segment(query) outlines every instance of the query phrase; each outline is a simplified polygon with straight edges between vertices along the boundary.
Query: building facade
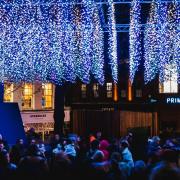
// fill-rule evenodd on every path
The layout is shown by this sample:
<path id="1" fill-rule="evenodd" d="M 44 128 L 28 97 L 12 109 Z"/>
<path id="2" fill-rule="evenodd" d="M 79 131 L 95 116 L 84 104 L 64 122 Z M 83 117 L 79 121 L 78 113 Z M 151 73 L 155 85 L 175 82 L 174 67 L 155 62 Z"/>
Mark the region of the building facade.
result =
<path id="1" fill-rule="evenodd" d="M 23 83 L 17 84 L 6 82 L 4 84 L 4 102 L 16 102 L 18 103 L 25 130 L 27 130 L 32 127 L 38 132 L 43 133 L 41 134 L 47 133 L 51 131 L 53 131 L 54 127 L 54 116 L 53 118 L 54 110 L 54 99 L 55 87 L 53 84 L 49 83 Z M 68 107 L 64 107 L 65 119 L 64 117 L 65 125 L 67 126 L 70 120 L 70 108 Z"/>
<path id="2" fill-rule="evenodd" d="M 180 131 L 180 87 L 177 81 L 177 76 L 170 78 L 162 83 L 159 82 L 158 78 L 147 84 L 144 83 L 142 71 L 137 73 L 133 84 L 131 84 L 128 78 L 128 63 L 124 63 L 123 71 L 120 72 L 118 84 L 113 83 L 111 79 L 106 78 L 106 82 L 103 86 L 93 81 L 89 84 L 85 84 L 79 81 L 74 84 L 65 83 L 65 104 L 64 108 L 65 116 L 64 121 L 69 130 L 80 135 L 83 135 L 98 131 L 102 131 L 104 135 L 117 137 L 126 135 L 128 131 L 135 131 L 137 130 L 146 132 L 149 135 L 154 135 L 166 130 L 170 130 L 179 133 Z M 18 102 L 25 129 L 33 127 L 39 132 L 44 132 L 53 131 L 54 119 L 53 120 L 55 86 L 49 83 L 45 84 L 37 83 L 32 84 L 28 83 L 18 84 L 5 83 L 4 102 Z"/>
<path id="3" fill-rule="evenodd" d="M 149 136 L 158 134 L 165 131 L 172 131 L 178 133 L 180 132 L 180 86 L 177 82 L 177 74 L 172 76 L 161 84 L 158 78 L 147 84 L 144 83 L 142 71 L 137 73 L 133 84 L 131 84 L 128 78 L 128 64 L 124 64 L 123 71 L 119 77 L 119 81 L 116 85 L 110 80 L 108 81 L 102 86 L 95 82 L 91 82 L 90 84 L 84 84 L 79 82 L 74 85 L 71 85 L 71 90 L 67 99 L 66 102 L 71 108 L 71 114 L 72 130 L 78 134 L 82 135 L 98 131 L 102 131 L 104 135 L 117 137 L 126 135 L 128 131 L 145 131 Z"/>

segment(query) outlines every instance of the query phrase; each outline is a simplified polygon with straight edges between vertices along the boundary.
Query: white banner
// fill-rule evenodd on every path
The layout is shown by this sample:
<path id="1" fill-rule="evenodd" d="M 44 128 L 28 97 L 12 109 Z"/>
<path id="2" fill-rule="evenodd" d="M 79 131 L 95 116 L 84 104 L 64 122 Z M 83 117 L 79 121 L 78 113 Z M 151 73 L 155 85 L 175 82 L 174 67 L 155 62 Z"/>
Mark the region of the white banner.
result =
<path id="1" fill-rule="evenodd" d="M 35 123 L 45 123 L 54 122 L 54 118 L 53 117 L 54 111 L 31 111 L 27 112 L 21 112 L 21 116 L 24 124 Z M 70 110 L 65 110 L 64 113 L 65 115 L 64 120 L 65 122 L 70 121 Z"/>

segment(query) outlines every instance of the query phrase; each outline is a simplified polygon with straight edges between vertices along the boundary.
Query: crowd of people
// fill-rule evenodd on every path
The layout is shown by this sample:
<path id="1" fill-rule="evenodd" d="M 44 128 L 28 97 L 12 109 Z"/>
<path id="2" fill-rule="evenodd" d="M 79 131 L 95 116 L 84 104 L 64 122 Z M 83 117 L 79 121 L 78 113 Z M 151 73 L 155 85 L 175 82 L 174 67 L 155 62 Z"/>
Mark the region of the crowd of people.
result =
<path id="1" fill-rule="evenodd" d="M 87 137 L 80 137 L 75 134 L 69 134 L 66 136 L 61 136 L 58 134 L 54 134 L 45 142 L 35 133 L 33 129 L 27 134 L 27 139 L 25 143 L 23 139 L 18 139 L 15 145 L 9 147 L 8 142 L 0 134 L 0 179 L 14 179 L 18 178 L 35 180 L 36 179 L 63 179 L 61 180 L 80 179 L 115 180 L 165 180 L 167 179 L 180 180 L 180 142 L 178 138 L 168 138 L 162 143 L 161 137 L 157 136 L 147 139 L 147 148 L 139 149 L 139 151 L 144 151 L 146 155 L 144 159 L 134 159 L 135 155 L 133 149 L 133 134 L 128 132 L 128 135 L 119 139 L 103 137 L 101 132 L 91 134 Z"/>

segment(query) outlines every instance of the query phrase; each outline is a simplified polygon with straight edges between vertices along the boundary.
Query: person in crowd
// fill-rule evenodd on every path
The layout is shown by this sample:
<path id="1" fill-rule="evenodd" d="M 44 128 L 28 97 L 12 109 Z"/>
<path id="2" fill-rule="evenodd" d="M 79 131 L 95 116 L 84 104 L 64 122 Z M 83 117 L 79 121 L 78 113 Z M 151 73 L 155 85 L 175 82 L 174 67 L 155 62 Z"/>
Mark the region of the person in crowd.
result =
<path id="1" fill-rule="evenodd" d="M 113 152 L 120 152 L 119 143 L 118 139 L 114 138 L 112 138 L 110 142 L 110 145 L 108 146 L 108 150 L 110 154 L 110 156 L 111 156 Z"/>
<path id="2" fill-rule="evenodd" d="M 0 151 L 1 151 L 5 150 L 4 141 L 0 140 Z"/>
<path id="3" fill-rule="evenodd" d="M 21 158 L 25 156 L 26 151 L 26 147 L 25 147 L 23 139 L 18 139 L 16 142 L 16 144 L 12 146 L 10 153 L 10 156 L 11 162 L 17 165 L 18 165 L 19 162 Z"/>
<path id="4" fill-rule="evenodd" d="M 29 145 L 35 145 L 37 142 L 37 140 L 33 138 L 32 138 L 29 143 Z"/>
<path id="5" fill-rule="evenodd" d="M 89 136 L 85 137 L 81 137 L 80 141 L 78 141 L 79 148 L 78 157 L 77 158 L 84 161 L 86 160 L 86 155 L 89 150 L 90 146 L 90 143 L 94 140 L 90 141 L 89 140 Z"/>
<path id="6" fill-rule="evenodd" d="M 84 175 L 84 179 L 93 179 L 104 180 L 108 180 L 109 167 L 108 167 L 109 165 L 104 162 L 91 162 L 88 167 L 85 168 L 88 170 L 84 171 L 87 173 L 85 174 Z M 100 159 L 100 155 L 101 156 L 103 155 L 98 153 L 97 154 L 99 157 L 96 159 Z"/>
<path id="7" fill-rule="evenodd" d="M 174 149 L 176 146 L 172 140 L 173 139 L 168 139 L 165 141 L 165 145 L 164 143 L 163 148 L 168 149 Z"/>
<path id="8" fill-rule="evenodd" d="M 4 146 L 4 150 L 5 148 L 8 152 L 9 150 L 9 146 L 7 142 L 3 137 L 1 133 L 0 135 L 0 141 L 3 142 Z"/>
<path id="9" fill-rule="evenodd" d="M 0 136 L 0 179 L 7 179 L 11 177 L 19 177 L 19 179 L 44 179 L 49 178 L 54 179 L 58 176 L 66 180 L 74 178 L 82 179 L 91 178 L 89 179 L 108 180 L 117 180 L 115 179 L 127 180 L 140 179 L 145 180 L 149 178 L 152 180 L 161 179 L 165 180 L 171 177 L 175 179 L 179 177 L 179 151 L 180 140 L 177 138 L 167 138 L 165 145 L 160 145 L 160 137 L 155 136 L 149 140 L 148 153 L 146 147 L 142 150 L 145 152 L 147 164 L 140 158 L 140 160 L 134 162 L 133 158 L 135 152 L 133 150 L 133 157 L 131 152 L 129 149 L 129 144 L 125 136 L 119 141 L 112 139 L 111 144 L 106 140 L 101 138 L 101 142 L 95 138 L 89 141 L 89 135 L 84 140 L 82 136 L 80 141 L 76 140 L 78 136 L 71 135 L 66 138 L 61 139 L 59 135 L 55 135 L 53 140 L 45 145 L 42 140 L 31 138 L 27 147 L 24 144 L 23 139 L 18 139 L 15 145 L 10 150 L 10 155 L 5 148 L 4 141 Z M 148 141 L 142 141 L 146 144 Z M 50 148 L 54 146 L 56 147 L 54 149 Z M 47 149 L 47 144 L 49 148 Z"/>
<path id="10" fill-rule="evenodd" d="M 43 179 L 47 177 L 48 177 L 48 166 L 47 162 L 45 158 L 41 156 L 38 148 L 36 144 L 32 144 L 34 145 L 30 145 L 27 151 L 27 155 L 21 159 L 17 171 L 18 169 L 18 174 L 19 178 L 30 179 Z"/>
<path id="11" fill-rule="evenodd" d="M 130 152 L 128 146 L 129 148 L 129 144 L 128 141 L 124 140 L 123 140 L 120 145 L 121 153 L 122 153 L 122 157 L 123 161 L 127 163 L 131 168 L 134 167 L 133 156 L 132 158 L 132 153 Z"/>
<path id="12" fill-rule="evenodd" d="M 177 168 L 173 167 L 166 163 L 161 163 L 155 167 L 152 171 L 149 177 L 149 180 L 171 180 L 169 179 L 175 180 L 179 180 L 180 178 L 180 170 Z"/>
<path id="13" fill-rule="evenodd" d="M 72 140 L 68 139 L 66 142 L 66 144 L 64 146 L 64 152 L 72 161 L 75 160 L 75 159 L 77 155 L 77 154 L 74 143 L 73 144 Z"/>
<path id="14" fill-rule="evenodd" d="M 101 131 L 97 131 L 96 135 L 96 139 L 100 141 L 102 140 L 102 132 Z"/>
<path id="15" fill-rule="evenodd" d="M 128 177 L 127 173 L 123 171 L 124 170 L 119 167 L 121 167 L 121 163 L 123 163 L 122 161 L 122 157 L 120 153 L 118 152 L 113 152 L 110 159 L 111 164 L 111 168 L 109 173 L 108 175 L 108 179 L 111 180 L 126 180 Z"/>
<path id="16" fill-rule="evenodd" d="M 178 156 L 179 156 L 178 152 L 174 151 L 176 150 L 168 149 L 164 149 L 161 154 L 161 162 L 163 162 L 167 164 L 172 167 L 177 168 L 178 166 Z"/>
<path id="17" fill-rule="evenodd" d="M 40 139 L 40 137 L 38 133 L 36 133 L 34 128 L 30 128 L 27 132 L 26 134 L 27 142 L 29 145 L 32 139 L 34 139 L 36 141 Z"/>
<path id="18" fill-rule="evenodd" d="M 0 179 L 4 180 L 9 179 L 7 180 L 11 179 L 15 179 L 16 177 L 16 170 L 17 168 L 15 164 L 10 163 L 10 157 L 8 151 L 7 152 L 4 148 L 4 150 L 0 151 Z"/>
<path id="19" fill-rule="evenodd" d="M 105 161 L 103 160 L 104 158 L 104 153 L 103 155 L 102 151 L 96 151 L 91 158 L 92 161 L 90 162 L 91 168 L 92 166 L 93 173 L 97 173 L 97 179 L 98 177 L 98 176 L 106 178 L 106 177 L 108 174 L 110 170 L 110 163 L 109 161 Z"/>
<path id="20" fill-rule="evenodd" d="M 173 128 L 169 127 L 171 128 L 167 127 L 161 131 L 159 135 L 159 136 L 161 140 L 162 144 L 166 144 L 165 143 L 167 139 L 171 139 L 174 135 L 174 133 Z"/>
<path id="21" fill-rule="evenodd" d="M 57 145 L 58 146 L 51 151 L 55 154 L 61 153 L 63 150 L 63 148 L 61 144 L 57 144 Z"/>
<path id="22" fill-rule="evenodd" d="M 130 180 L 134 180 L 138 179 L 147 180 L 148 178 L 146 165 L 144 161 L 142 160 L 137 160 L 139 161 L 135 161 L 134 166 L 131 171 L 131 173 L 129 179 Z"/>
<path id="23" fill-rule="evenodd" d="M 125 140 L 127 140 L 130 146 L 132 144 L 133 136 L 134 135 L 130 132 L 128 132 L 127 137 L 126 135 Z"/>
<path id="24" fill-rule="evenodd" d="M 61 177 L 61 179 L 63 179 L 70 180 L 72 177 L 71 168 L 72 170 L 72 163 L 68 156 L 62 151 L 61 151 L 54 153 L 51 161 L 50 170 L 50 174 L 52 179 L 56 179 L 57 177 Z"/>
<path id="25" fill-rule="evenodd" d="M 103 154 L 103 156 L 104 156 L 103 152 L 99 150 L 99 141 L 97 140 L 93 140 L 90 144 L 90 148 L 86 155 L 87 159 L 91 161 L 92 159 L 93 161 L 93 155 L 94 157 L 95 153 L 99 152 Z"/>
<path id="26" fill-rule="evenodd" d="M 161 153 L 163 152 L 159 151 L 154 151 L 150 153 L 149 152 L 147 159 L 147 172 L 149 175 L 152 170 L 158 163 L 159 162 L 161 161 Z"/>
<path id="27" fill-rule="evenodd" d="M 90 143 L 97 138 L 92 134 L 90 134 L 89 137 L 89 141 Z"/>
<path id="28" fill-rule="evenodd" d="M 41 154 L 41 155 L 45 157 L 46 148 L 44 142 L 41 140 L 39 140 L 37 144 L 37 146 Z"/>
<path id="29" fill-rule="evenodd" d="M 73 143 L 71 144 L 73 144 L 76 151 L 76 154 L 79 155 L 80 147 L 79 145 L 80 141 L 80 137 L 78 136 L 71 136 L 67 138 Z"/>
<path id="30" fill-rule="evenodd" d="M 106 140 L 101 140 L 99 146 L 99 148 L 103 153 L 104 154 L 103 161 L 107 161 L 109 158 L 109 150 L 108 152 L 109 142 Z"/>
<path id="31" fill-rule="evenodd" d="M 114 152 L 111 156 L 111 162 L 113 163 L 113 160 L 116 161 L 118 168 L 119 172 L 120 170 L 122 180 L 127 180 L 129 177 L 130 176 L 132 167 L 129 166 L 127 162 L 123 161 L 123 159 L 122 154 L 118 152 Z M 111 164 L 113 165 L 115 164 Z"/>
<path id="32" fill-rule="evenodd" d="M 103 162 L 104 156 L 103 152 L 102 151 L 98 151 L 98 149 L 92 156 L 91 158 L 92 162 L 91 160 L 92 163 L 97 162 Z"/>
<path id="33" fill-rule="evenodd" d="M 62 144 L 61 139 L 59 134 L 55 134 L 52 138 L 50 144 L 52 149 L 55 149 L 56 148 L 58 144 Z"/>
<path id="34" fill-rule="evenodd" d="M 125 140 L 128 142 L 129 146 L 130 147 L 128 147 L 131 152 L 132 152 L 136 151 L 136 148 L 134 148 L 134 143 L 135 139 L 134 138 L 136 137 L 133 137 L 133 133 L 129 132 L 128 132 L 124 139 Z M 137 151 L 136 153 L 138 155 Z M 141 148 L 140 147 L 140 149 L 141 149 Z M 139 150 L 138 151 L 139 153 Z"/>
<path id="35" fill-rule="evenodd" d="M 149 139 L 148 146 L 148 154 L 152 153 L 153 152 L 157 151 L 161 149 L 160 143 L 160 139 L 159 136 L 153 136 L 152 139 Z"/>

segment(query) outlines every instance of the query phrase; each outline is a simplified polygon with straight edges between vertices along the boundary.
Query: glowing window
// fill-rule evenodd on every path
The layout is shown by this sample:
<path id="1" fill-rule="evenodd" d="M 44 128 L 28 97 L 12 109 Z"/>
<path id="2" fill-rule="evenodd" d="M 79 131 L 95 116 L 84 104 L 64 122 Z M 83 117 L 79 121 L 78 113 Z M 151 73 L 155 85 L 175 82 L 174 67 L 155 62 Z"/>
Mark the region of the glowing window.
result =
<path id="1" fill-rule="evenodd" d="M 178 79 L 177 66 L 173 64 L 168 64 L 165 69 L 164 73 L 165 77 L 165 81 L 164 82 L 159 84 L 159 92 L 162 93 L 178 93 L 178 81 L 177 83 Z"/>
<path id="2" fill-rule="evenodd" d="M 81 94 L 82 98 L 86 98 L 87 87 L 86 84 L 82 84 L 81 87 Z"/>
<path id="3" fill-rule="evenodd" d="M 33 107 L 33 101 L 32 103 L 33 99 L 33 84 L 29 83 L 25 83 L 23 86 L 23 90 L 22 101 L 22 109 L 25 110 L 32 109 Z"/>
<path id="4" fill-rule="evenodd" d="M 106 83 L 106 86 L 107 98 L 112 98 L 112 83 Z"/>
<path id="5" fill-rule="evenodd" d="M 93 83 L 93 93 L 95 98 L 99 97 L 99 86 L 96 82 L 94 85 Z"/>
<path id="6" fill-rule="evenodd" d="M 53 87 L 51 83 L 44 83 L 46 84 L 42 84 L 42 94 L 43 92 L 42 97 L 42 107 L 46 109 L 51 109 L 52 107 L 53 93 Z"/>
<path id="7" fill-rule="evenodd" d="M 13 84 L 9 83 L 4 83 L 4 102 L 13 102 Z"/>

